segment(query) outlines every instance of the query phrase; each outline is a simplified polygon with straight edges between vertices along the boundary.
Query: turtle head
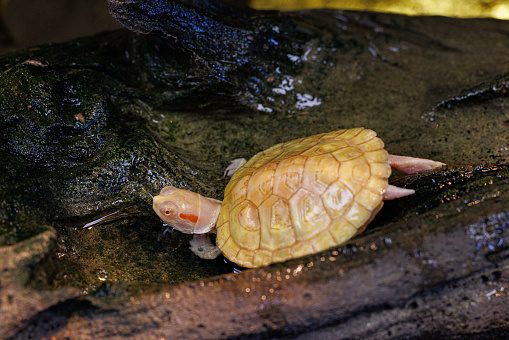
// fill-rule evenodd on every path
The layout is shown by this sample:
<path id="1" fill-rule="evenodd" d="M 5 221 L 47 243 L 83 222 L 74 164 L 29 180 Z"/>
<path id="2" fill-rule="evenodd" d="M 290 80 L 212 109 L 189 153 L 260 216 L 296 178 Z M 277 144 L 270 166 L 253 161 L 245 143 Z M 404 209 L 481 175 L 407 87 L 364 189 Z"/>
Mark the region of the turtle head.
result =
<path id="1" fill-rule="evenodd" d="M 215 226 L 219 212 L 221 207 L 221 203 L 215 200 L 209 199 L 191 191 L 180 189 L 173 187 L 164 187 L 161 191 L 159 195 L 153 198 L 153 209 L 162 220 L 174 228 L 184 233 L 191 234 L 201 234 L 210 232 Z"/>

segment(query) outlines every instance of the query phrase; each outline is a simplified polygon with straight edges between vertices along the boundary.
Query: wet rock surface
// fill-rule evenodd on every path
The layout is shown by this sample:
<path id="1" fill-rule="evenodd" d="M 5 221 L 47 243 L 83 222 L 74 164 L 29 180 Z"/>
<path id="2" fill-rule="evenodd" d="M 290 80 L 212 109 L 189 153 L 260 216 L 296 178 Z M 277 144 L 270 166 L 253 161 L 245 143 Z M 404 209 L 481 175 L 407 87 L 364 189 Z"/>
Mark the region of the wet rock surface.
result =
<path id="1" fill-rule="evenodd" d="M 287 14 L 241 11 L 213 2 L 108 1 L 113 16 L 136 33 L 121 30 L 59 44 L 41 46 L 1 56 L 0 101 L 2 171 L 0 175 L 0 330 L 5 338 L 108 338 L 119 337 L 208 338 L 408 338 L 505 338 L 509 332 L 509 285 L 507 227 L 509 219 L 509 123 L 507 22 L 492 20 L 466 20 L 333 11 L 312 11 Z M 411 176 L 395 174 L 391 183 L 416 189 L 416 195 L 386 204 L 364 234 L 335 249 L 270 267 L 233 273 L 233 264 L 199 259 L 188 250 L 188 236 L 165 230 L 151 208 L 151 196 L 167 185 L 181 186 L 221 200 L 226 182 L 222 171 L 232 158 L 246 157 L 279 142 L 326 131 L 361 126 L 377 131 L 390 153 L 430 158 L 448 163 L 445 169 Z"/>

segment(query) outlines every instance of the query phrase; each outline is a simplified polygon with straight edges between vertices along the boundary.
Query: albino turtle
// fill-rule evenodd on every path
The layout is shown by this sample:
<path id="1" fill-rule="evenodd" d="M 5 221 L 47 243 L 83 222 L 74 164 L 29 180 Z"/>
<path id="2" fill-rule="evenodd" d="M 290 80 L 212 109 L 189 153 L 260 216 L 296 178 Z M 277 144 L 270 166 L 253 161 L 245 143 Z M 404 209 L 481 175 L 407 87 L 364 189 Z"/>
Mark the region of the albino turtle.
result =
<path id="1" fill-rule="evenodd" d="M 181 232 L 195 234 L 191 244 L 191 250 L 202 258 L 214 259 L 222 252 L 225 257 L 243 267 L 259 267 L 318 252 L 341 244 L 362 232 L 383 205 L 383 201 L 414 194 L 414 190 L 400 188 L 387 184 L 392 168 L 409 173 L 441 167 L 443 163 L 417 158 L 390 155 L 384 149 L 384 144 L 374 131 L 360 128 L 324 133 L 279 144 L 257 154 L 235 172 L 226 188 L 222 203 L 190 191 L 166 186 L 153 201 L 153 208 L 161 219 Z M 216 246 L 211 243 L 208 233 L 217 233 Z"/>

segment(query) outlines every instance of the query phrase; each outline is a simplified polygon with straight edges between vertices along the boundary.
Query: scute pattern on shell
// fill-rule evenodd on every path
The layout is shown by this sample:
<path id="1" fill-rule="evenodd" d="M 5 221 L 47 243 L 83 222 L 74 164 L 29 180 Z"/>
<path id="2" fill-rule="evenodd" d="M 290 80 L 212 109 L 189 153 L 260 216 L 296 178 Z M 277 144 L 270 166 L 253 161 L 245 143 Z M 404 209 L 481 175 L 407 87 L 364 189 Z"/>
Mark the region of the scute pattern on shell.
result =
<path id="1" fill-rule="evenodd" d="M 383 205 L 383 194 L 387 188 L 391 169 L 388 163 L 388 153 L 384 149 L 384 144 L 371 129 L 355 128 L 316 135 L 276 145 L 255 155 L 235 173 L 227 186 L 217 224 L 217 245 L 227 258 L 245 267 L 258 267 L 318 252 L 343 243 L 362 231 Z"/>

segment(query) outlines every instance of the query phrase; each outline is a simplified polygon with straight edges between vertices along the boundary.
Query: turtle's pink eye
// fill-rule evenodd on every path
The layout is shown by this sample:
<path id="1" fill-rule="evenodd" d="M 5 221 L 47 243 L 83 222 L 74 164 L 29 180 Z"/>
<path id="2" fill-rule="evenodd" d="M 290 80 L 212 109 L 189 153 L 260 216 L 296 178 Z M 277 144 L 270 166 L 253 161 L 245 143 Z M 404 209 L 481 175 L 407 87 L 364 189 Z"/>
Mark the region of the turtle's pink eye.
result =
<path id="1" fill-rule="evenodd" d="M 167 219 L 169 218 L 173 218 L 177 213 L 177 207 L 171 202 L 167 201 L 162 204 L 161 205 L 159 210 L 162 216 L 163 216 Z"/>

